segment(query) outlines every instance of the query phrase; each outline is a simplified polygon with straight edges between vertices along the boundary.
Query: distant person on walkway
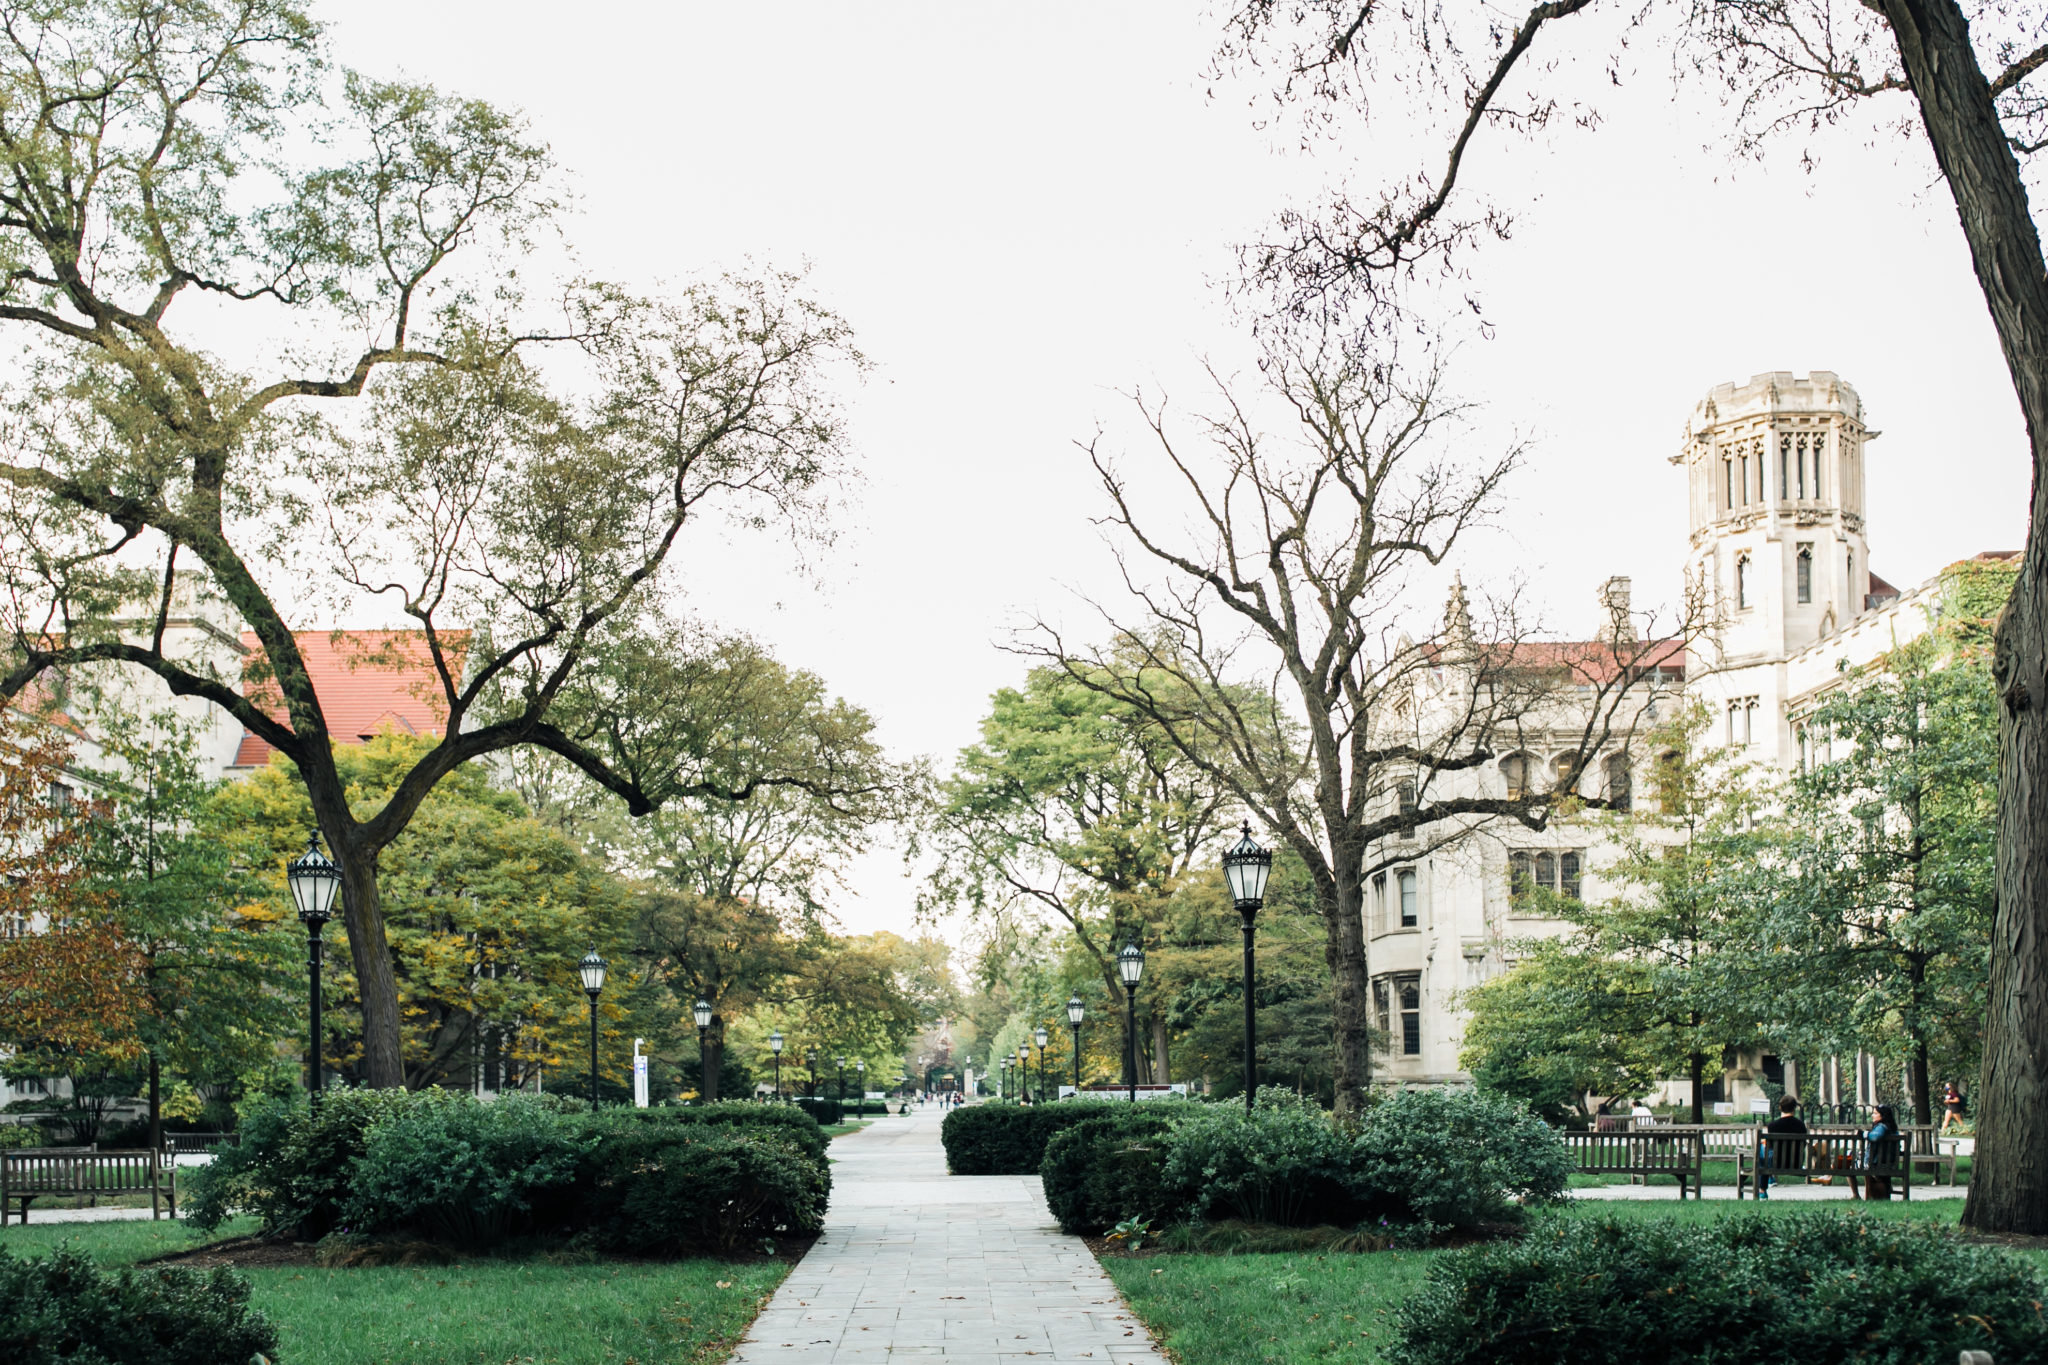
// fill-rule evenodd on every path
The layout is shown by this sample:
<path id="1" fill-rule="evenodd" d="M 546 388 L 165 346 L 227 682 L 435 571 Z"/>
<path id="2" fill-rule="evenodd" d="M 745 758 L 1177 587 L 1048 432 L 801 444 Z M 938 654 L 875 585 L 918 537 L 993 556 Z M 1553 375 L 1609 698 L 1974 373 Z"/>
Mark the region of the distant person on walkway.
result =
<path id="1" fill-rule="evenodd" d="M 1866 1133 L 1865 1177 L 1868 1185 L 1867 1195 L 1858 1188 L 1858 1176 L 1852 1171 L 1849 1177 L 1853 1197 L 1873 1201 L 1889 1201 L 1891 1194 L 1890 1168 L 1900 1160 L 1899 1130 L 1894 1107 L 1888 1104 L 1879 1104 L 1876 1108 L 1876 1122 Z"/>
<path id="2" fill-rule="evenodd" d="M 1797 1098 L 1787 1093 L 1779 1101 L 1781 1116 L 1766 1125 L 1764 1141 L 1760 1145 L 1760 1169 L 1757 1198 L 1767 1200 L 1771 1188 L 1776 1183 L 1775 1170 L 1797 1170 L 1803 1167 L 1805 1143 L 1783 1135 L 1805 1135 L 1809 1129 L 1797 1115 L 1798 1103 Z"/>
<path id="3" fill-rule="evenodd" d="M 1964 1098 L 1957 1085 L 1951 1080 L 1946 1086 L 1942 1103 L 1944 1113 L 1940 1131 L 1945 1134 L 1950 1127 L 1963 1121 Z"/>

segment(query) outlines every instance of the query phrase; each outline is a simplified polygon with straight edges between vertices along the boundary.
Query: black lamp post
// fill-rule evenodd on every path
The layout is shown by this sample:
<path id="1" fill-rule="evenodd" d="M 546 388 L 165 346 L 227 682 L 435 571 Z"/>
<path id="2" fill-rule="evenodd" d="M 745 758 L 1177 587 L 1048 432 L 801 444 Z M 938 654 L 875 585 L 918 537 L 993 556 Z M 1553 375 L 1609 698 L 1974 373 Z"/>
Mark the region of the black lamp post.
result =
<path id="1" fill-rule="evenodd" d="M 1012 1097 L 1010 1082 L 1011 1059 L 1006 1053 L 1000 1060 L 999 1085 L 999 1098 L 1008 1099 Z"/>
<path id="2" fill-rule="evenodd" d="M 1078 995 L 1073 995 L 1067 1003 L 1066 1010 L 1072 1033 L 1073 1047 L 1074 1085 L 1077 1099 L 1079 1098 L 1082 1084 L 1081 1051 L 1079 1036 L 1085 1013 L 1084 1004 Z"/>
<path id="3" fill-rule="evenodd" d="M 837 1055 L 836 1060 L 837 1082 L 837 1097 L 843 1116 L 844 1104 L 844 1071 L 846 1060 L 845 1055 Z"/>
<path id="4" fill-rule="evenodd" d="M 1019 1093 L 1024 1103 L 1029 1104 L 1034 1102 L 1031 1095 L 1029 1081 L 1029 1047 L 1028 1040 L 1019 1044 L 1017 1051 L 1016 1058 Z"/>
<path id="5" fill-rule="evenodd" d="M 1129 1101 L 1136 1102 L 1136 1072 L 1135 991 L 1141 979 L 1145 958 L 1142 947 L 1133 940 L 1118 951 L 1118 971 L 1127 994 L 1127 1017 L 1125 1063 Z"/>
<path id="6" fill-rule="evenodd" d="M 1241 839 L 1224 853 L 1222 863 L 1235 907 L 1240 915 L 1243 943 L 1244 1065 L 1247 1109 L 1254 1106 L 1257 1087 L 1254 980 L 1254 950 L 1255 916 L 1263 904 L 1264 892 L 1271 869 L 1273 854 L 1251 840 L 1248 822 L 1243 825 Z"/>
<path id="7" fill-rule="evenodd" d="M 323 926 L 329 920 L 341 880 L 340 868 L 319 851 L 317 832 L 310 837 L 307 850 L 287 865 L 287 881 L 299 918 L 308 930 L 310 1001 L 309 1103 L 317 1104 L 323 1088 L 321 970 L 324 953 Z"/>
<path id="8" fill-rule="evenodd" d="M 1048 1030 L 1040 1025 L 1034 1031 L 1034 1039 L 1037 1049 L 1038 1071 L 1038 1097 L 1041 1103 L 1047 1098 L 1044 1069 L 1044 1053 L 1049 1037 Z"/>
<path id="9" fill-rule="evenodd" d="M 779 1073 L 780 1059 L 785 1043 L 784 1036 L 778 1031 L 771 1032 L 769 1043 L 774 1062 L 775 1096 L 777 1102 L 781 1102 Z"/>
<path id="10" fill-rule="evenodd" d="M 593 949 L 579 962 L 579 972 L 583 986 L 589 998 L 590 1038 L 590 1068 L 589 1077 L 590 1099 L 594 1110 L 598 1104 L 598 999 L 605 982 L 608 963 Z"/>
<path id="11" fill-rule="evenodd" d="M 864 1117 L 865 1087 L 865 1075 L 866 1067 L 865 1058 L 856 1060 L 857 1078 L 857 1088 L 856 1117 Z"/>
<path id="12" fill-rule="evenodd" d="M 699 1033 L 700 1053 L 700 1104 L 711 1100 L 711 1075 L 708 1063 L 707 1034 L 714 1012 L 710 1001 L 699 998 L 693 1007 L 693 1017 Z"/>

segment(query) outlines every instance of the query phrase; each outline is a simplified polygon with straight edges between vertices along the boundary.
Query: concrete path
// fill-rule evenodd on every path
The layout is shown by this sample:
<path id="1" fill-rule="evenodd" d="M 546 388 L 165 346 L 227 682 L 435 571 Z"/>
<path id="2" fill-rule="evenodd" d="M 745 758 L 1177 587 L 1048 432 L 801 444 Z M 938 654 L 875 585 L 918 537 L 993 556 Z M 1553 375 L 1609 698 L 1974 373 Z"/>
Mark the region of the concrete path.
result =
<path id="1" fill-rule="evenodd" d="M 733 1357 L 734 1365 L 850 1365 L 854 1362 L 933 1360 L 955 1365 L 1072 1365 L 1165 1360 L 1080 1239 L 1060 1233 L 1046 1207 L 1037 1177 L 955 1177 L 947 1175 L 939 1138 L 940 1110 L 930 1108 L 887 1120 L 831 1143 L 834 1186 L 823 1235 L 785 1281 Z"/>

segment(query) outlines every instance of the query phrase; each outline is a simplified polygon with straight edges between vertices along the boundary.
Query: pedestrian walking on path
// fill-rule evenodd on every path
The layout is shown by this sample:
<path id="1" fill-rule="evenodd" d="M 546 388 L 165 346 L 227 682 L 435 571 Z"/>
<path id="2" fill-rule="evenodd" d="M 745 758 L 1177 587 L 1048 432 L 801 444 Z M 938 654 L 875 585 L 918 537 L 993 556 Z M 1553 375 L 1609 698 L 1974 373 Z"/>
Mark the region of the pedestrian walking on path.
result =
<path id="1" fill-rule="evenodd" d="M 947 1176 L 939 1132 L 943 1109 L 833 1140 L 833 1192 L 822 1235 L 777 1292 L 733 1357 L 734 1365 L 840 1365 L 917 1358 L 966 1365 L 1101 1365 L 1165 1360 L 1081 1240 L 1058 1231 L 1035 1176 Z"/>

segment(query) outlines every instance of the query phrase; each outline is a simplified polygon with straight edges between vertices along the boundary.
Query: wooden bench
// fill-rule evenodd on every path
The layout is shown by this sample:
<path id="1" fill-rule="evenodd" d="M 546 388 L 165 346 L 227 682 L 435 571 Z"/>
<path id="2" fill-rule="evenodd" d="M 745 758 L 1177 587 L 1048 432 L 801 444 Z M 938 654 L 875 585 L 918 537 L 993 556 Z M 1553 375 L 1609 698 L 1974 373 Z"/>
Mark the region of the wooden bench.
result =
<path id="1" fill-rule="evenodd" d="M 165 1153 L 174 1156 L 209 1154 L 215 1147 L 223 1145 L 238 1145 L 239 1137 L 238 1133 L 200 1132 L 168 1132 L 163 1135 Z"/>
<path id="2" fill-rule="evenodd" d="M 1743 1198 L 1746 1188 L 1754 1195 L 1761 1174 L 1776 1178 L 1791 1176 L 1866 1180 L 1873 1176 L 1898 1180 L 1903 1197 L 1910 1202 L 1914 1157 L 1901 1152 L 1898 1138 L 1881 1144 L 1888 1150 L 1873 1162 L 1869 1141 L 1861 1130 L 1844 1131 L 1833 1127 L 1810 1129 L 1806 1134 L 1758 1132 L 1753 1150 L 1743 1154 L 1737 1165 L 1737 1199 Z"/>
<path id="3" fill-rule="evenodd" d="M 1591 1175 L 1671 1175 L 1677 1178 L 1682 1202 L 1690 1185 L 1695 1199 L 1700 1197 L 1703 1144 L 1696 1132 L 1665 1127 L 1642 1127 L 1601 1131 L 1567 1131 L 1559 1134 L 1570 1153 L 1576 1173 Z"/>
<path id="4" fill-rule="evenodd" d="M 176 1216 L 175 1165 L 164 1161 L 160 1152 L 149 1150 L 100 1151 L 74 1148 L 31 1148 L 0 1152 L 0 1226 L 4 1226 L 10 1206 L 19 1206 L 20 1223 L 27 1224 L 30 1204 L 38 1197 L 120 1195 L 149 1193 L 153 1219 L 162 1217 L 166 1201 L 171 1218 Z"/>

